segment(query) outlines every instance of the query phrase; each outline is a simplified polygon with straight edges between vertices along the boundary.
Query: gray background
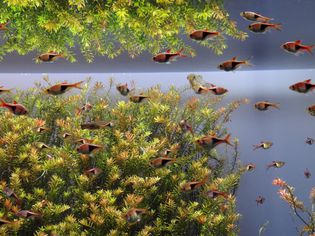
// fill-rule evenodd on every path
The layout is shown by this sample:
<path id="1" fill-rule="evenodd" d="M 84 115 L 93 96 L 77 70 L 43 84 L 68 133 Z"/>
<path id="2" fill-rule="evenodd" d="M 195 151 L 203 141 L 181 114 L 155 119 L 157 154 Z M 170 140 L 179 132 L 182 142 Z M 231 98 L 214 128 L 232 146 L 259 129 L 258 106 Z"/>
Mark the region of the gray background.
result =
<path id="1" fill-rule="evenodd" d="M 300 223 L 292 216 L 289 206 L 277 196 L 277 187 L 271 185 L 272 180 L 277 177 L 281 177 L 290 184 L 296 187 L 297 196 L 310 207 L 308 197 L 310 190 L 314 185 L 315 170 L 314 161 L 314 154 L 315 146 L 309 146 L 304 142 L 307 136 L 315 138 L 315 131 L 314 127 L 315 119 L 306 112 L 306 107 L 315 103 L 315 94 L 311 93 L 306 95 L 293 92 L 288 89 L 291 84 L 309 78 L 313 78 L 315 84 L 315 70 L 284 70 L 280 71 L 257 71 L 229 73 L 219 72 L 201 73 L 206 81 L 225 87 L 231 92 L 224 98 L 223 104 L 233 100 L 246 97 L 250 99 L 252 103 L 243 106 L 233 114 L 229 129 L 233 137 L 240 138 L 240 158 L 244 164 L 251 162 L 256 164 L 257 168 L 254 172 L 245 174 L 242 178 L 240 187 L 237 193 L 237 199 L 238 211 L 243 215 L 240 221 L 241 231 L 241 236 L 251 236 L 258 235 L 259 227 L 268 220 L 270 222 L 264 235 L 271 236 L 293 236 L 298 235 L 296 228 Z M 96 81 L 103 81 L 105 85 L 111 75 L 117 82 L 129 82 L 134 79 L 138 88 L 147 88 L 158 83 L 166 90 L 171 84 L 181 87 L 188 85 L 186 78 L 187 73 L 132 74 L 50 74 L 49 78 L 53 81 L 63 80 L 78 81 L 90 76 Z M 42 74 L 1 74 L 0 79 L 0 86 L 27 88 L 33 86 L 33 82 L 41 80 Z M 264 112 L 259 112 L 252 107 L 255 102 L 266 99 L 280 103 L 281 110 L 272 110 Z M 252 151 L 252 145 L 258 143 L 263 140 L 271 140 L 275 145 L 269 150 Z M 279 160 L 287 162 L 283 168 L 266 170 L 266 165 L 274 160 Z M 266 199 L 265 205 L 257 206 L 255 200 L 258 195 L 263 195 Z M 306 179 L 303 173 L 306 167 L 311 171 L 312 175 L 310 179 Z"/>
<path id="2" fill-rule="evenodd" d="M 116 72 L 120 73 L 125 72 L 174 72 L 197 71 L 217 71 L 217 65 L 221 62 L 234 56 L 239 56 L 240 59 L 246 59 L 253 56 L 252 62 L 255 66 L 249 70 L 278 69 L 296 69 L 315 68 L 315 58 L 310 55 L 295 57 L 284 52 L 279 46 L 284 42 L 301 39 L 305 44 L 315 44 L 314 16 L 315 0 L 225 0 L 226 9 L 229 11 L 232 19 L 238 22 L 238 27 L 243 30 L 249 33 L 249 38 L 243 42 L 227 37 L 229 47 L 222 56 L 217 56 L 209 49 L 201 47 L 196 43 L 187 39 L 187 40 L 197 51 L 197 56 L 194 58 L 181 58 L 176 62 L 170 65 L 156 64 L 151 60 L 152 55 L 145 53 L 134 59 L 130 59 L 127 55 L 124 54 L 112 60 L 102 57 L 96 58 L 95 62 L 91 64 L 86 63 L 78 51 L 76 53 L 78 57 L 77 63 L 72 64 L 69 62 L 61 60 L 53 64 L 37 64 L 32 60 L 37 56 L 37 52 L 24 56 L 18 56 L 14 54 L 7 56 L 4 61 L 0 62 L 0 73 L 18 73 L 22 72 L 31 73 L 35 72 L 40 73 L 109 73 Z M 250 22 L 240 17 L 239 13 L 245 10 L 256 11 L 260 13 L 275 18 L 274 22 L 283 24 L 283 32 L 273 31 L 263 34 L 255 34 L 246 30 Z"/>

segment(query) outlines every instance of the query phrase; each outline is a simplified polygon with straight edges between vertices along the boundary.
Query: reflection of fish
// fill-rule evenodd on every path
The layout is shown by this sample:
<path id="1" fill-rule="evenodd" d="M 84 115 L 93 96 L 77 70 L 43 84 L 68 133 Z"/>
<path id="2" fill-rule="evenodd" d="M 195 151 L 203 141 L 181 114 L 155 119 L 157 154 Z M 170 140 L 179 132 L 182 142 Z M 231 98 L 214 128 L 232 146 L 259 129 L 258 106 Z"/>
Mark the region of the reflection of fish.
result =
<path id="1" fill-rule="evenodd" d="M 81 124 L 81 129 L 87 129 L 91 130 L 100 129 L 108 127 L 113 127 L 114 125 L 114 123 L 112 122 L 100 121 L 96 121 L 94 122 L 89 122 Z"/>
<path id="2" fill-rule="evenodd" d="M 284 166 L 285 164 L 285 162 L 281 161 L 272 161 L 272 163 L 267 165 L 267 169 L 272 168 L 270 167 L 280 168 Z"/>
<path id="3" fill-rule="evenodd" d="M 265 198 L 262 196 L 258 196 L 256 200 L 255 200 L 258 206 L 258 204 L 262 204 L 261 205 L 265 202 Z"/>
<path id="4" fill-rule="evenodd" d="M 170 63 L 170 62 L 175 60 L 178 57 L 187 57 L 186 55 L 182 54 L 183 50 L 182 48 L 180 51 L 173 53 L 171 53 L 171 50 L 168 50 L 165 52 L 160 53 L 153 57 L 153 59 L 155 62 L 162 63 Z"/>
<path id="5" fill-rule="evenodd" d="M 208 181 L 209 177 L 207 175 L 205 178 L 200 181 L 193 181 L 184 183 L 181 187 L 182 190 L 185 191 L 192 191 L 202 186 Z"/>
<path id="6" fill-rule="evenodd" d="M 311 177 L 311 174 L 309 170 L 308 169 L 307 167 L 304 172 L 304 175 L 307 179 Z"/>
<path id="7" fill-rule="evenodd" d="M 274 144 L 272 142 L 268 141 L 263 141 L 260 143 L 252 146 L 255 148 L 253 150 L 259 149 L 257 148 L 267 149 L 272 148 L 270 147 Z"/>
<path id="8" fill-rule="evenodd" d="M 237 60 L 237 57 L 234 57 L 229 60 L 223 62 L 217 67 L 221 70 L 227 71 L 231 71 L 235 70 L 241 66 L 242 65 L 252 66 L 251 65 L 249 61 L 250 60 Z"/>
<path id="9" fill-rule="evenodd" d="M 281 24 L 275 24 L 264 22 L 257 22 L 255 23 L 254 23 L 248 26 L 249 30 L 256 33 L 263 33 L 272 28 L 277 30 L 280 31 L 281 31 Z"/>
<path id="10" fill-rule="evenodd" d="M 77 149 L 78 152 L 82 154 L 90 154 L 95 153 L 95 152 L 100 150 L 103 149 L 103 146 L 94 144 L 87 143 L 83 143 L 85 144 L 80 145 Z"/>
<path id="11" fill-rule="evenodd" d="M 135 96 L 130 96 L 130 98 L 129 98 L 131 102 L 138 103 L 142 102 L 144 99 L 149 98 L 149 96 L 141 95 L 133 95 Z"/>
<path id="12" fill-rule="evenodd" d="M 25 115 L 29 112 L 27 110 L 23 105 L 19 104 L 15 101 L 12 103 L 7 103 L 2 99 L 0 97 L 0 103 L 1 101 L 0 107 L 2 107 L 6 108 L 12 113 L 16 115 Z"/>
<path id="13" fill-rule="evenodd" d="M 250 164 L 247 164 L 245 168 L 247 172 L 248 171 L 253 171 L 256 167 L 256 165 L 252 163 L 248 163 Z"/>
<path id="14" fill-rule="evenodd" d="M 249 11 L 243 11 L 245 12 L 241 12 L 240 15 L 245 19 L 251 21 L 259 21 L 266 22 L 272 20 L 272 18 L 266 17 L 257 13 Z"/>
<path id="15" fill-rule="evenodd" d="M 258 110 L 263 111 L 265 111 L 269 109 L 269 107 L 274 107 L 272 108 L 280 109 L 279 106 L 279 104 L 273 103 L 266 101 L 261 101 L 256 103 L 255 103 L 254 107 Z"/>
<path id="16" fill-rule="evenodd" d="M 210 190 L 208 191 L 204 194 L 208 197 L 213 199 L 219 197 L 217 196 L 221 196 L 227 199 L 228 198 L 228 194 L 224 192 L 216 190 Z"/>
<path id="17" fill-rule="evenodd" d="M 176 162 L 176 158 L 172 158 L 165 156 L 164 157 L 160 157 L 152 160 L 151 162 L 150 160 L 150 164 L 154 167 L 162 167 L 167 166 L 175 162 Z"/>
<path id="18" fill-rule="evenodd" d="M 233 146 L 230 142 L 230 134 L 228 134 L 224 139 L 216 137 L 218 136 L 208 135 L 204 136 L 196 141 L 197 144 L 205 148 L 213 148 L 220 144 L 225 143 L 231 146 Z"/>
<path id="19" fill-rule="evenodd" d="M 46 132 L 51 130 L 51 128 L 46 127 L 42 126 L 40 127 L 38 127 L 37 130 L 38 133 Z"/>
<path id="20" fill-rule="evenodd" d="M 190 38 L 194 40 L 201 41 L 213 38 L 214 37 L 220 35 L 220 33 L 218 32 L 214 32 L 206 30 L 195 30 L 191 32 L 189 36 L 190 36 Z"/>
<path id="21" fill-rule="evenodd" d="M 292 53 L 296 55 L 298 55 L 302 53 L 307 52 L 311 54 L 313 54 L 312 51 L 315 45 L 303 45 L 301 44 L 301 40 L 296 40 L 298 41 L 287 42 L 281 45 L 281 49 L 282 48 L 287 52 Z"/>
<path id="22" fill-rule="evenodd" d="M 145 209 L 136 208 L 132 208 L 128 210 L 126 214 L 124 214 L 124 217 L 128 222 L 133 223 L 139 222 L 141 219 L 141 215 L 146 213 L 148 211 Z"/>
<path id="23" fill-rule="evenodd" d="M 307 137 L 306 142 L 305 140 L 306 144 L 311 145 L 313 145 L 315 141 L 313 138 Z"/>
<path id="24" fill-rule="evenodd" d="M 311 79 L 310 79 L 300 82 L 294 84 L 289 87 L 289 89 L 295 91 L 299 93 L 307 93 L 315 88 L 315 84 L 313 84 L 311 83 Z"/>
<path id="25" fill-rule="evenodd" d="M 62 54 L 55 52 L 51 51 L 47 53 L 44 53 L 38 56 L 39 57 L 37 58 L 43 62 L 53 62 L 57 60 L 59 58 L 64 58 L 63 54 Z"/>
<path id="26" fill-rule="evenodd" d="M 116 87 L 116 88 L 120 93 L 121 95 L 126 96 L 127 96 L 130 91 L 129 87 L 128 89 L 128 84 L 126 83 L 124 84 L 118 84 Z"/>
<path id="27" fill-rule="evenodd" d="M 81 81 L 79 82 L 73 83 L 73 84 L 65 82 L 54 85 L 49 88 L 46 89 L 45 92 L 52 95 L 59 95 L 64 93 L 69 90 L 73 88 L 82 89 L 82 87 L 80 85 L 85 81 Z"/>

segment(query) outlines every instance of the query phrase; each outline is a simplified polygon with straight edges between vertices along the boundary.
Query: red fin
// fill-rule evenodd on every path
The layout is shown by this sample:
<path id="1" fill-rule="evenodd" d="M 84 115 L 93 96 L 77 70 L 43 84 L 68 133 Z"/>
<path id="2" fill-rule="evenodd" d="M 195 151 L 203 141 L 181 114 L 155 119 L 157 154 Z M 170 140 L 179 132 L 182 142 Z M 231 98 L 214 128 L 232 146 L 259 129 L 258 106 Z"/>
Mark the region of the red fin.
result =
<path id="1" fill-rule="evenodd" d="M 310 79 L 303 81 L 303 83 L 310 83 L 311 81 L 311 79 Z"/>
<path id="2" fill-rule="evenodd" d="M 18 104 L 14 99 L 13 105 L 14 104 Z"/>
<path id="3" fill-rule="evenodd" d="M 236 56 L 230 59 L 232 60 L 233 61 L 234 61 L 238 58 Z"/>
<path id="4" fill-rule="evenodd" d="M 0 97 L 0 102 L 1 102 L 0 106 L 3 107 L 4 107 L 8 104 L 1 98 Z"/>
<path id="5" fill-rule="evenodd" d="M 233 146 L 230 141 L 230 139 L 231 135 L 229 134 L 224 138 L 224 142 L 229 145 L 232 146 Z"/>
<path id="6" fill-rule="evenodd" d="M 309 52 L 312 56 L 313 54 L 312 49 L 313 49 L 315 45 L 311 45 L 309 46 L 305 46 L 305 51 L 306 49 L 308 53 Z"/>
<path id="7" fill-rule="evenodd" d="M 301 44 L 301 40 L 297 40 L 296 39 L 295 44 Z"/>
<path id="8" fill-rule="evenodd" d="M 171 49 L 168 49 L 167 51 L 166 49 L 166 53 L 171 53 Z"/>

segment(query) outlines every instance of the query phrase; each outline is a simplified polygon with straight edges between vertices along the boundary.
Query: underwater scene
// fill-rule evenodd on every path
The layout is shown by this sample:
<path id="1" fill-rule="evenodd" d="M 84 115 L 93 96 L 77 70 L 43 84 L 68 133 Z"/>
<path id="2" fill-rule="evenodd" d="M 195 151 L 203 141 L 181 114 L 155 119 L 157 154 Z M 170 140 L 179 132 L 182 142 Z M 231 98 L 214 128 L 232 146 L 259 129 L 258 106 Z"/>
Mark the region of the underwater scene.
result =
<path id="1" fill-rule="evenodd" d="M 314 0 L 96 0 L 2 0 L 0 10 L 0 235 L 43 236 L 91 235 L 188 236 L 293 236 L 300 235 L 315 236 L 315 168 L 314 164 L 315 132 L 313 125 L 315 113 L 315 60 L 314 56 L 315 38 L 313 13 L 315 8 Z"/>

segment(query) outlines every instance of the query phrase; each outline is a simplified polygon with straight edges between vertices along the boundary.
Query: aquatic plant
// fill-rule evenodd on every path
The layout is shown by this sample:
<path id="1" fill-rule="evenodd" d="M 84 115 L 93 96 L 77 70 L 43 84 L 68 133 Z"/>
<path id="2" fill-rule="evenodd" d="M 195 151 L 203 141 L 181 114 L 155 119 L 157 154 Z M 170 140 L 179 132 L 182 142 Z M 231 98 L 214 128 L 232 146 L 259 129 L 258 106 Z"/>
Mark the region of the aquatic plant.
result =
<path id="1" fill-rule="evenodd" d="M 248 36 L 244 33 L 238 30 L 235 22 L 230 19 L 228 12 L 224 9 L 223 0 L 211 0 L 207 1 L 201 0 L 156 0 L 152 1 L 136 0 L 115 0 L 103 1 L 69 0 L 65 1 L 57 0 L 5 0 L 0 2 L 0 23 L 5 24 L 8 29 L 0 32 L 4 42 L 0 47 L 0 58 L 9 53 L 14 51 L 22 55 L 35 51 L 39 54 L 51 51 L 56 51 L 64 54 L 70 61 L 74 62 L 75 58 L 73 50 L 77 46 L 88 62 L 92 62 L 96 55 L 106 56 L 110 58 L 114 58 L 124 52 L 128 53 L 130 57 L 134 57 L 145 51 L 155 54 L 167 49 L 178 50 L 183 48 L 187 54 L 195 55 L 192 45 L 195 43 L 188 44 L 183 35 L 187 35 L 195 29 L 207 29 L 220 32 L 225 35 L 238 39 L 243 40 Z M 210 40 L 206 40 L 198 43 L 214 50 L 218 54 L 222 54 L 223 50 L 227 47 L 225 37 L 221 36 Z"/>
<path id="2" fill-rule="evenodd" d="M 46 87 L 37 82 L 35 88 L 3 96 L 3 100 L 10 101 L 15 100 L 25 105 L 28 110 L 28 115 L 16 116 L 4 109 L 0 109 L 0 177 L 0 235 L 7 235 L 160 235 L 237 235 L 239 215 L 236 211 L 234 194 L 243 170 L 239 167 L 237 147 L 239 142 L 234 138 L 233 147 L 224 148 L 225 144 L 215 149 L 203 148 L 196 145 L 195 140 L 206 134 L 216 134 L 220 137 L 227 132 L 223 125 L 230 120 L 230 115 L 244 101 L 236 101 L 220 108 L 222 97 L 208 94 L 190 98 L 188 89 L 180 90 L 172 87 L 164 93 L 156 86 L 144 91 L 150 97 L 140 103 L 134 103 L 112 90 L 114 84 L 112 79 L 108 86 L 98 82 L 92 85 L 89 79 L 80 92 L 54 96 L 43 92 Z M 78 145 L 96 144 L 101 146 L 100 151 L 85 155 L 78 152 Z M 88 129 L 80 124 L 104 121 L 111 123 L 98 129 Z M 191 125 L 193 132 L 186 132 L 180 124 L 184 118 Z M 173 162 L 158 162 L 157 159 L 164 157 L 173 158 Z M 91 104 L 88 109 L 77 110 L 88 101 Z M 193 186 L 193 181 L 206 180 L 199 186 Z M 185 187 L 197 187 L 191 191 Z"/>
<path id="3" fill-rule="evenodd" d="M 305 235 L 303 234 L 311 235 L 315 235 L 315 216 L 314 212 L 315 202 L 315 187 L 312 188 L 310 192 L 310 201 L 312 205 L 311 210 L 306 207 L 305 207 L 302 201 L 298 200 L 294 193 L 295 188 L 291 186 L 281 179 L 277 178 L 273 180 L 272 184 L 281 187 L 278 191 L 279 197 L 286 202 L 287 202 L 293 211 L 295 216 L 297 217 L 304 226 L 301 230 L 300 235 Z"/>

